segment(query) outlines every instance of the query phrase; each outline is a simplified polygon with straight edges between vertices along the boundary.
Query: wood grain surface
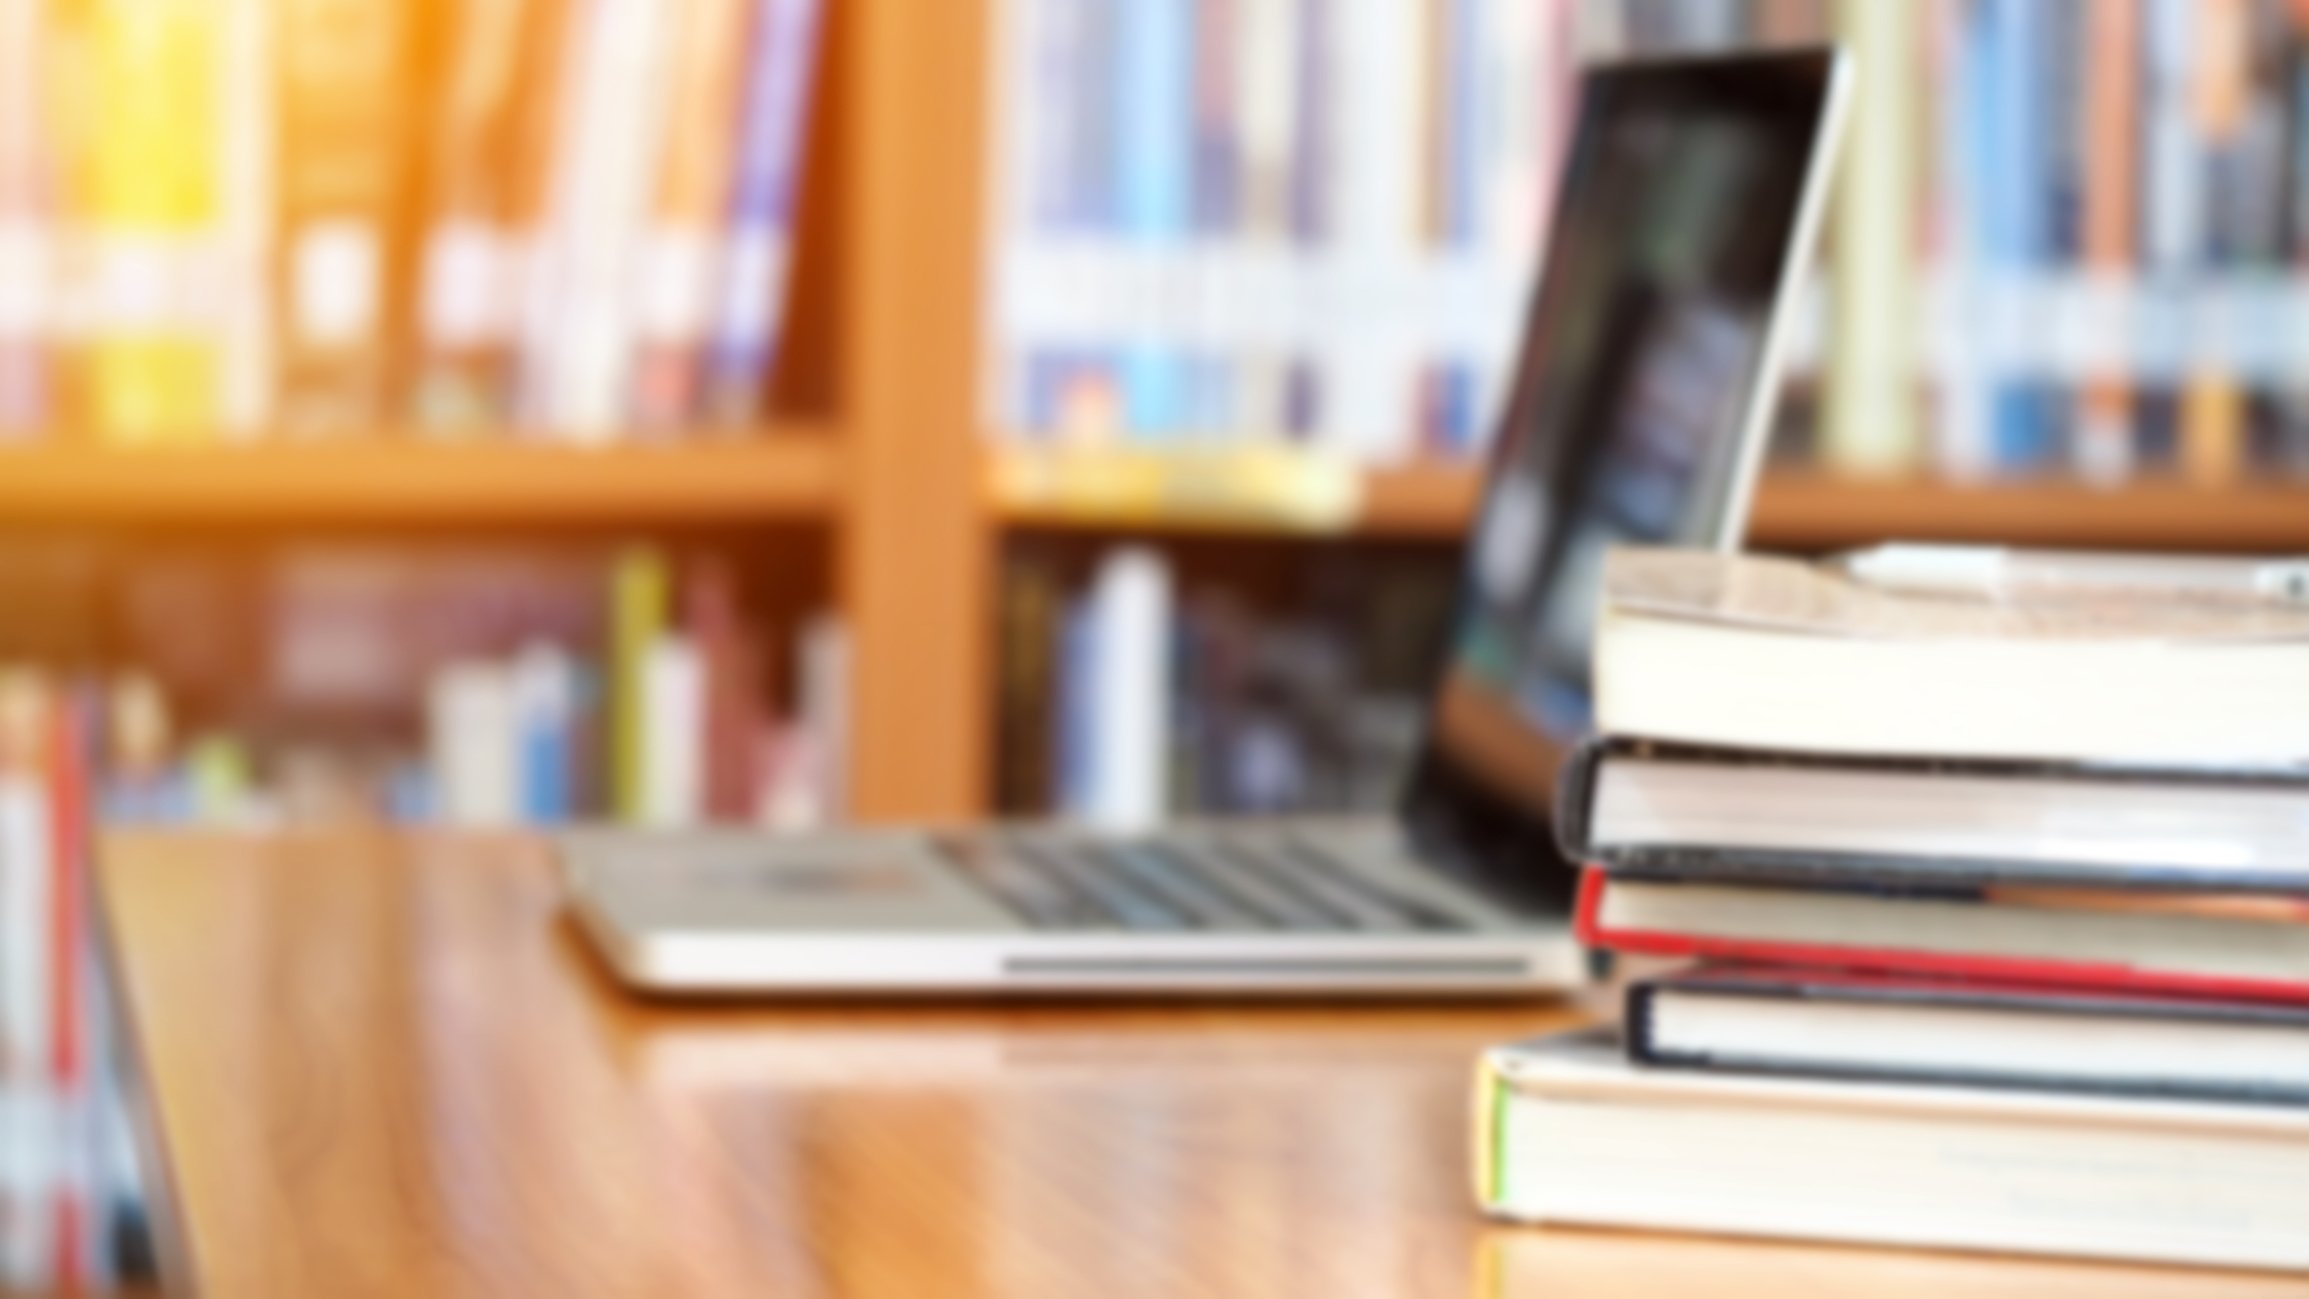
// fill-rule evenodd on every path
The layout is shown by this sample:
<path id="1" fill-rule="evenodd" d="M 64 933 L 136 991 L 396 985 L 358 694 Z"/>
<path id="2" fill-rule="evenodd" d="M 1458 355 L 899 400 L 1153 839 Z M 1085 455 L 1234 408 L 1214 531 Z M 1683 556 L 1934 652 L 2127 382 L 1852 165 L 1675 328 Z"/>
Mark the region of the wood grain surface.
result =
<path id="1" fill-rule="evenodd" d="M 743 1006 L 645 1003 L 613 985 L 562 917 L 545 850 L 519 837 L 112 836 L 101 854 L 107 937 L 163 1158 L 174 1288 L 221 1296 L 1084 1296 L 1311 1296 L 1895 1295 L 2220 1296 L 2303 1294 L 2299 1280 L 1489 1226 L 1472 1210 L 1465 1152 L 1470 1060 L 1480 1044 L 1568 1023 L 1566 1006 L 868 1005 Z"/>

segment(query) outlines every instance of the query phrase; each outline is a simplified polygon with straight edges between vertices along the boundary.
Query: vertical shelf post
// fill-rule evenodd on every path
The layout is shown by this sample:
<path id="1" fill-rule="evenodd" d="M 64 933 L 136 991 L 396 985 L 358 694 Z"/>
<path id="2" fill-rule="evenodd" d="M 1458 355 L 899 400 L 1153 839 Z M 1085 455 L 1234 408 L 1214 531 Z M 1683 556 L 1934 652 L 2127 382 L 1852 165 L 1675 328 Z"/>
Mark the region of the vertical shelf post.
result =
<path id="1" fill-rule="evenodd" d="M 844 282 L 847 295 L 842 391 L 847 420 L 838 581 L 852 642 L 851 810 L 864 821 L 933 820 L 973 816 L 984 810 L 993 530 L 983 498 L 976 395 L 987 11 L 986 0 L 833 0 L 848 28 L 835 49 L 846 62 L 835 81 L 848 151 Z"/>

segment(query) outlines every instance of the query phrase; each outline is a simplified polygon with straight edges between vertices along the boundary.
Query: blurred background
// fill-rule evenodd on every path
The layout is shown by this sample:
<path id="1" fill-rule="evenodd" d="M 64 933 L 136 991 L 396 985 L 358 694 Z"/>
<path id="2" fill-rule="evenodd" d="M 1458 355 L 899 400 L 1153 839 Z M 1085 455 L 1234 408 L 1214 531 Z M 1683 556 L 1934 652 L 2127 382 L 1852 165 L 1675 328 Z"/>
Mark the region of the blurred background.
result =
<path id="1" fill-rule="evenodd" d="M 2309 548 L 2309 160 L 2309 6 L 2289 0 L 211 0 L 0 0 L 0 915 L 16 1068 L 37 1052 L 28 1007 L 87 972 L 71 906 L 91 825 L 550 824 L 575 818 L 768 824 L 1054 812 L 1120 825 L 1162 812 L 1366 809 L 1390 797 L 1449 609 L 1458 548 L 1542 239 L 1581 61 L 1837 40 L 1859 55 L 1862 85 L 1819 268 L 1810 276 L 1753 540 L 1809 552 L 1897 537 L 2208 550 Z M 118 1253 L 101 1229 L 40 1254 L 24 1190 L 0 1201 L 0 1281 L 54 1276 L 68 1253 L 101 1283 Z"/>

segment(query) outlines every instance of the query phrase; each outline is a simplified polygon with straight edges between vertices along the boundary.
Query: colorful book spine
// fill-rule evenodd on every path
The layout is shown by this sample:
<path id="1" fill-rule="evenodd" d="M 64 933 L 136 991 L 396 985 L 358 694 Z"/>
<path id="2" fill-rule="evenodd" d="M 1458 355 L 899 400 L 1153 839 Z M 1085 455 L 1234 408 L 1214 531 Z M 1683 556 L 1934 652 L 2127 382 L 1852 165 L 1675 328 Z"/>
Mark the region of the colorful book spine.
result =
<path id="1" fill-rule="evenodd" d="M 1915 195 L 1921 164 L 1916 120 L 1919 14 L 1909 6 L 1842 0 L 1838 10 L 1840 31 L 1865 73 L 1857 79 L 1851 145 L 1843 160 L 1833 226 L 1834 349 L 1827 384 L 1827 419 L 1821 457 L 1827 469 L 1856 476 L 1895 477 L 1909 475 L 1921 459 L 1922 443 L 1915 424 L 1913 320 L 1915 316 L 1912 268 L 1916 260 Z"/>
<path id="2" fill-rule="evenodd" d="M 579 724 L 579 671 L 569 653 L 541 641 L 523 648 L 510 668 L 511 719 L 515 750 L 515 818 L 524 824 L 549 826 L 567 823 L 576 815 L 576 737 Z"/>
<path id="3" fill-rule="evenodd" d="M 2095 335 L 2120 345 L 2129 338 L 2130 272 L 2135 256 L 2136 146 L 2140 132 L 2141 69 L 2136 59 L 2140 36 L 2139 0 L 2098 0 L 2084 12 L 2083 54 L 2084 102 L 2081 118 L 2083 165 L 2081 240 L 2086 272 L 2105 293 L 2112 319 L 2096 323 Z M 2117 347 L 2095 347 L 2095 368 L 2080 390 L 2075 465 L 2081 476 L 2097 482 L 2119 483 L 2133 474 L 2133 402 L 2123 354 Z"/>
<path id="4" fill-rule="evenodd" d="M 1183 246 L 1191 228 L 1193 185 L 1193 0 L 1118 0 L 1119 62 L 1114 70 L 1116 149 L 1129 162 L 1116 170 L 1118 231 L 1128 255 L 1154 258 Z M 1184 431 L 1189 405 L 1189 359 L 1178 339 L 1135 331 L 1120 353 L 1120 376 L 1124 429 L 1133 439 L 1162 440 Z M 1134 277 L 1150 292 L 1163 281 L 1158 274 Z M 1159 309 L 1143 313 L 1159 320 Z"/>
<path id="5" fill-rule="evenodd" d="M 708 425 L 743 429 L 759 423 L 782 340 L 790 302 L 798 191 L 820 45 L 823 0 L 755 0 L 753 36 L 746 56 L 739 125 L 703 395 Z"/>
<path id="6" fill-rule="evenodd" d="M 387 410 L 404 259 L 398 241 L 410 162 L 403 104 L 411 78 L 411 9 L 395 0 L 286 0 L 279 9 L 279 210 L 275 273 L 280 331 L 277 424 L 290 437 L 334 438 L 372 433 Z"/>
<path id="7" fill-rule="evenodd" d="M 2251 9 L 2249 0 L 2201 0 L 2191 7 L 2187 66 L 2189 118 L 2200 153 L 2196 163 L 2201 169 L 2197 265 L 2203 267 L 2226 262 L 2222 225 L 2210 219 L 2237 178 L 2227 175 L 2243 145 L 2251 98 Z M 2246 460 L 2245 395 L 2232 367 L 2231 353 L 2245 323 L 2218 307 L 2197 313 L 2191 324 L 2191 360 L 2181 388 L 2180 465 L 2186 479 L 2211 488 L 2231 485 L 2242 476 Z"/>
<path id="8" fill-rule="evenodd" d="M 2032 0 L 1983 0 L 1981 57 L 1984 64 L 1983 100 L 1987 104 L 1984 179 L 1984 256 L 1998 315 L 2015 338 L 2029 336 L 2034 319 L 2029 289 L 2047 264 L 2042 207 L 2043 113 L 2038 84 L 2046 47 L 2043 8 Z M 1992 411 L 1992 444 L 1999 471 L 2027 475 L 2045 468 L 2052 455 L 2051 415 L 2042 385 L 2031 376 L 2001 375 L 1995 383 Z"/>
<path id="9" fill-rule="evenodd" d="M 741 822 L 754 819 L 759 811 L 764 777 L 759 760 L 762 734 L 768 724 L 761 696 L 763 669 L 760 642 L 747 631 L 741 611 L 737 577 L 727 564 L 701 559 L 684 576 L 683 600 L 686 626 L 696 647 L 704 676 L 703 757 L 703 815 L 719 822 Z"/>
<path id="10" fill-rule="evenodd" d="M 513 303 L 517 301 L 516 196 L 524 169 L 532 165 L 521 156 L 525 146 L 542 143 L 524 137 L 525 77 L 549 78 L 553 69 L 527 50 L 550 45 L 545 0 L 455 0 L 446 6 L 439 48 L 431 62 L 435 77 L 417 276 L 409 407 L 420 431 L 448 437 L 504 425 L 510 415 L 508 392 Z"/>
<path id="11" fill-rule="evenodd" d="M 682 9 L 673 59 L 666 145 L 641 264 L 639 347 L 632 406 L 639 431 L 645 435 L 674 433 L 694 423 L 700 411 L 705 344 L 712 313 L 716 248 L 728 202 L 747 11 L 747 0 L 693 0 Z"/>
<path id="12" fill-rule="evenodd" d="M 609 807 L 617 819 L 639 823 L 646 815 L 645 772 L 648 720 L 644 676 L 650 650 L 665 633 L 669 620 L 670 582 L 663 556 L 646 549 L 632 549 L 616 558 L 611 578 L 608 679 L 609 721 Z"/>
<path id="13" fill-rule="evenodd" d="M 24 440 L 45 432 L 54 416 L 55 375 L 53 291 L 57 255 L 55 145 L 59 132 L 46 107 L 50 93 L 42 0 L 0 0 L 0 443 Z"/>
<path id="14" fill-rule="evenodd" d="M 221 193 L 217 149 L 222 10 L 208 0 L 94 0 L 84 8 L 92 110 L 87 145 L 79 162 L 75 209 L 88 247 L 87 330 L 79 381 L 85 423 L 98 440 L 122 445 L 205 442 L 215 431 L 220 411 L 215 239 Z"/>

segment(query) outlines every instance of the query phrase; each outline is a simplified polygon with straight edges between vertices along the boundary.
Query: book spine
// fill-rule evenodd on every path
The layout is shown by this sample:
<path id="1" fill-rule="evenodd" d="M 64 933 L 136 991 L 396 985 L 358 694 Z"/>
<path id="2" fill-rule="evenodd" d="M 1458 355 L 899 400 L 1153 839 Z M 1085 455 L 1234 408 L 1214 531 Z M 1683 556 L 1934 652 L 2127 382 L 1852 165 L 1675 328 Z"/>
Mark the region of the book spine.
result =
<path id="1" fill-rule="evenodd" d="M 59 687 L 48 711 L 46 791 L 49 813 L 47 987 L 50 998 L 45 1079 L 51 1102 L 49 1181 L 41 1230 L 46 1234 L 51 1284 L 65 1293 L 84 1293 L 90 1282 L 87 1254 L 94 1189 L 86 1153 L 90 1121 L 87 1066 L 88 998 L 86 982 L 89 740 L 85 708 L 69 687 Z"/>
<path id="2" fill-rule="evenodd" d="M 2139 61 L 2140 17 L 2138 0 L 2103 0 L 2088 7 L 2084 16 L 2082 248 L 2086 269 L 2115 319 L 2096 322 L 2095 335 L 2116 344 L 2095 346 L 2095 369 L 2086 376 L 2080 396 L 2075 465 L 2085 479 L 2120 483 L 2133 473 L 2132 394 L 2125 375 L 2124 342 L 2129 338 L 2130 272 L 2134 257 L 2135 147 L 2141 131 L 2136 109 L 2141 94 Z"/>
<path id="3" fill-rule="evenodd" d="M 1300 6 L 1298 0 L 1237 0 L 1234 11 L 1233 56 L 1237 82 L 1233 96 L 1237 168 L 1237 206 L 1231 243 L 1246 260 L 1286 265 L 1290 254 L 1292 157 L 1298 104 L 1295 82 Z M 1270 344 L 1242 350 L 1236 368 L 1233 409 L 1238 427 L 1252 437 L 1277 439 L 1288 429 L 1288 347 Z M 1283 314 L 1284 277 L 1277 275 L 1277 288 L 1262 294 L 1244 293 L 1240 308 L 1277 316 Z M 1279 322 L 1268 333 L 1287 338 L 1287 322 Z"/>
<path id="4" fill-rule="evenodd" d="M 2251 44 L 2249 0 L 2202 0 L 2191 7 L 2188 51 L 2188 117 L 2198 145 L 2197 234 L 2201 242 L 2195 252 L 2200 267 L 2233 264 L 2236 258 L 2217 219 L 2228 190 L 2240 182 L 2235 174 L 2249 114 Z M 2209 488 L 2231 485 L 2242 475 L 2246 460 L 2245 395 L 2229 360 L 2241 323 L 2218 309 L 2198 312 L 2191 323 L 2191 353 L 2181 396 L 2180 463 L 2185 478 Z"/>
<path id="5" fill-rule="evenodd" d="M 847 628 L 837 615 L 819 614 L 805 620 L 797 639 L 798 691 L 798 717 L 810 751 L 814 810 L 818 824 L 838 823 L 849 818 L 852 761 L 852 656 Z"/>
<path id="6" fill-rule="evenodd" d="M 645 664 L 651 648 L 666 631 L 670 596 L 664 560 L 653 551 L 636 549 L 619 556 L 613 568 L 610 604 L 609 703 L 609 791 L 611 812 L 620 820 L 637 823 L 645 817 L 645 757 L 649 722 L 644 682 Z"/>
<path id="7" fill-rule="evenodd" d="M 30 673 L 12 672 L 0 677 L 0 1119 L 9 1125 L 0 1135 L 0 1240 L 0 1284 L 28 1290 L 49 1287 L 54 1275 L 46 1230 L 50 1155 L 54 1139 L 46 1071 L 50 1034 L 50 865 L 53 837 L 44 776 L 46 688 Z"/>
<path id="8" fill-rule="evenodd" d="M 1992 443 L 1998 470 L 2007 473 L 2033 473 L 2049 458 L 2050 433 L 2040 387 L 2028 376 L 2013 376 L 2009 360 L 2019 339 L 2031 334 L 2030 289 L 2044 265 L 2037 197 L 2043 186 L 2037 163 L 2042 149 L 2041 97 L 2035 85 L 2044 43 L 2040 7 L 2031 0 L 1985 0 L 1984 37 L 1987 163 L 1984 190 L 1986 251 L 1998 315 L 2013 333 L 2015 346 L 2000 346 L 1990 360 L 1997 370 L 1992 409 Z"/>
<path id="9" fill-rule="evenodd" d="M 700 823 L 704 807 L 704 720 L 706 683 L 703 663 L 695 642 L 684 633 L 661 634 L 645 653 L 642 674 L 641 823 L 663 827 L 688 827 Z"/>
<path id="10" fill-rule="evenodd" d="M 1866 73 L 1856 81 L 1852 144 L 1844 159 L 1833 227 L 1834 352 L 1827 378 L 1827 422 L 1823 461 L 1833 472 L 1857 476 L 1897 477 L 1911 472 L 1922 457 L 1914 416 L 1913 268 L 1916 254 L 1914 219 L 1919 137 L 1915 127 L 1918 11 L 1906 6 L 1842 0 L 1838 13 L 1843 36 Z"/>
<path id="11" fill-rule="evenodd" d="M 655 211 L 641 258 L 639 354 L 632 404 L 637 425 L 644 434 L 669 434 L 691 425 L 699 412 L 704 352 L 712 307 L 715 242 L 722 232 L 734 155 L 738 82 L 744 50 L 746 0 L 692 0 L 683 10 L 672 63 L 672 95 L 663 165 L 657 180 Z"/>
<path id="12" fill-rule="evenodd" d="M 569 276 L 554 340 L 552 427 L 559 436 L 586 446 L 614 441 L 622 432 L 636 354 L 638 264 L 653 178 L 663 143 L 663 112 L 668 96 L 673 28 L 692 3 L 666 4 L 659 0 L 600 0 L 576 75 L 578 90 L 574 138 L 567 142 L 573 171 L 565 197 L 570 225 L 570 254 L 560 269 Z"/>
<path id="13" fill-rule="evenodd" d="M 200 442 L 212 434 L 218 422 L 219 348 L 211 312 L 218 299 L 213 252 L 219 205 L 217 89 L 220 67 L 219 10 L 207 0 L 93 0 L 85 9 L 92 101 L 103 105 L 90 134 L 76 207 L 88 243 L 87 338 L 80 379 L 86 424 L 98 440 L 121 445 Z"/>
<path id="14" fill-rule="evenodd" d="M 753 44 L 748 52 L 733 176 L 705 374 L 705 418 L 711 426 L 743 429 L 760 422 L 790 307 L 796 205 L 821 42 L 822 0 L 758 0 Z"/>
<path id="15" fill-rule="evenodd" d="M 717 821 L 740 822 L 753 819 L 759 810 L 763 776 L 759 763 L 760 737 L 767 724 L 760 693 L 762 673 L 760 646 L 744 625 L 735 574 L 718 562 L 700 561 L 684 576 L 685 621 L 701 660 L 705 679 L 706 712 L 704 719 L 704 813 Z"/>
<path id="16" fill-rule="evenodd" d="M 506 668 L 495 663 L 463 662 L 446 665 L 434 675 L 427 692 L 429 746 L 439 819 L 451 826 L 480 828 L 512 825 L 518 819 L 521 797 L 522 742 L 518 733 L 514 690 Z"/>
<path id="17" fill-rule="evenodd" d="M 401 263 L 397 238 L 405 196 L 409 153 L 401 124 L 411 45 L 408 7 L 394 0 L 285 0 L 277 59 L 281 141 L 276 279 L 280 328 L 278 422 L 293 437 L 344 437 L 373 431 L 386 410 Z"/>
<path id="18" fill-rule="evenodd" d="M 525 824 L 549 826 L 567 823 L 575 814 L 574 748 L 578 709 L 576 667 L 568 653 L 543 642 L 524 647 L 512 666 L 509 684 L 516 753 L 516 819 Z"/>
<path id="19" fill-rule="evenodd" d="M 1131 277 L 1136 296 L 1156 298 L 1136 305 L 1131 331 L 1119 358 L 1123 427 L 1133 440 L 1162 441 L 1184 431 L 1188 415 L 1189 359 L 1181 345 L 1182 313 L 1163 298 L 1169 277 L 1160 272 L 1165 255 L 1183 250 L 1191 230 L 1193 191 L 1193 0 L 1118 0 L 1118 64 L 1112 88 L 1117 149 L 1115 204 L 1119 231 L 1135 269 Z"/>
<path id="20" fill-rule="evenodd" d="M 42 435 L 56 416 L 55 319 L 52 303 L 58 249 L 55 204 L 57 124 L 49 119 L 43 0 L 0 0 L 0 444 Z"/>
<path id="21" fill-rule="evenodd" d="M 218 236 L 221 265 L 217 412 L 223 437 L 243 443 L 263 438 L 274 423 L 278 364 L 271 260 L 275 235 L 277 151 L 274 0 L 220 0 L 218 17 L 223 75 L 217 79 Z"/>
<path id="22" fill-rule="evenodd" d="M 1405 291 L 1419 261 L 1420 166 L 1419 110 L 1428 61 L 1418 7 L 1389 0 L 1336 0 L 1323 93 L 1333 147 L 1326 158 L 1330 225 L 1321 264 L 1333 308 L 1325 311 L 1316 443 L 1349 459 L 1377 463 L 1401 461 L 1416 447 L 1417 359 L 1405 326 L 1415 328 L 1416 312 L 1406 312 Z"/>
<path id="23" fill-rule="evenodd" d="M 1127 546 L 1103 560 L 1090 595 L 1096 650 L 1089 678 L 1098 719 L 1087 820 L 1102 829 L 1124 832 L 1148 829 L 1162 818 L 1168 807 L 1166 764 L 1168 756 L 1174 615 L 1171 574 L 1165 558 L 1149 548 Z"/>
<path id="24" fill-rule="evenodd" d="M 1989 209 L 1994 126 L 1989 105 L 1991 29 L 1982 0 L 1931 6 L 1936 49 L 1945 80 L 1940 83 L 1937 158 L 1939 253 L 1936 267 L 1940 309 L 1936 322 L 1978 320 L 1993 310 L 1990 259 L 1994 248 Z M 1995 348 L 1979 329 L 1938 328 L 1936 467 L 1949 480 L 1968 483 L 1988 476 L 1996 469 L 1994 389 L 1989 372 Z"/>
<path id="25" fill-rule="evenodd" d="M 515 281 L 515 179 L 531 164 L 519 155 L 525 147 L 545 148 L 545 142 L 526 139 L 521 131 L 525 70 L 544 77 L 551 68 L 525 68 L 524 47 L 551 34 L 539 19 L 543 0 L 457 0 L 449 6 L 428 155 L 424 225 L 419 258 L 409 413 L 422 431 L 451 437 L 500 426 L 509 418 L 507 365 L 518 287 Z"/>

